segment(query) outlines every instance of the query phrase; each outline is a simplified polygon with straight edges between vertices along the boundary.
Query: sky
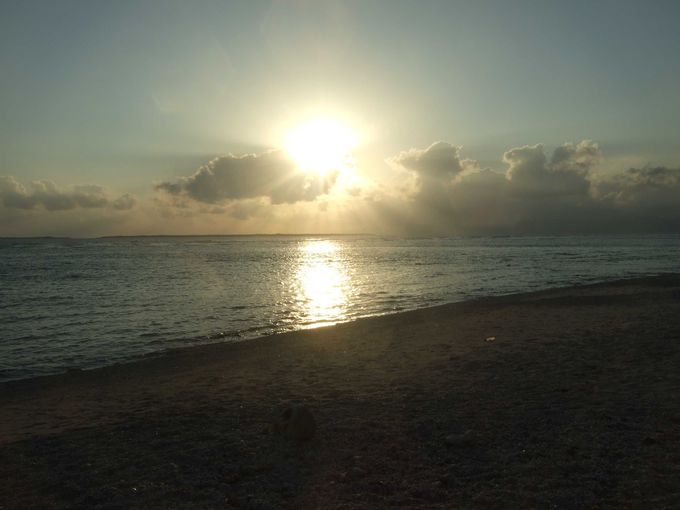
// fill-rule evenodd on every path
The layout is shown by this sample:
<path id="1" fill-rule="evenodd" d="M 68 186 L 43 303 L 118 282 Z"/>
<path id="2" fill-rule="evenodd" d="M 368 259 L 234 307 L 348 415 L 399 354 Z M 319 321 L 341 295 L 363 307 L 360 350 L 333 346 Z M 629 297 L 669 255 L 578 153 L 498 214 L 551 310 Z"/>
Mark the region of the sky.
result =
<path id="1" fill-rule="evenodd" d="M 391 235 L 473 235 L 680 232 L 680 30 L 680 3 L 660 0 L 517 1 L 361 0 L 177 1 L 27 0 L 4 2 L 0 30 L 0 236 L 291 233 L 371 233 Z"/>

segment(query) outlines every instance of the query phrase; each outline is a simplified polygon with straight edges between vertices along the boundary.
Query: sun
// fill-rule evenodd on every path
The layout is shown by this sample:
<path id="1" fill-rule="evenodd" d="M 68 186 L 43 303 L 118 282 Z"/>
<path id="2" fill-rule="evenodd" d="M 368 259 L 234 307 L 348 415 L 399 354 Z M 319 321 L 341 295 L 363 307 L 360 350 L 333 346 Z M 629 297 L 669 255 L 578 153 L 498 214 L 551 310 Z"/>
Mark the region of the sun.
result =
<path id="1" fill-rule="evenodd" d="M 334 170 L 340 171 L 352 165 L 352 150 L 357 146 L 357 136 L 352 130 L 336 120 L 331 118 L 318 118 L 299 125 L 290 131 L 285 139 L 285 148 L 298 166 L 302 171 L 322 175 Z"/>

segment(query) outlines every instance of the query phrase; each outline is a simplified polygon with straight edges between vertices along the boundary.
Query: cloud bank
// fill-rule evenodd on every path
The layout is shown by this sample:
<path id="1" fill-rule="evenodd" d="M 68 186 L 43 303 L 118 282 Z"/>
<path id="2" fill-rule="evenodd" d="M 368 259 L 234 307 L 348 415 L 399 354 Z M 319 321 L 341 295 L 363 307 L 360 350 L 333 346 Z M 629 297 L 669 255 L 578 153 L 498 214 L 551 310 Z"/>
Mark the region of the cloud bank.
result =
<path id="1" fill-rule="evenodd" d="M 78 185 L 67 187 L 60 187 L 50 180 L 39 180 L 31 182 L 26 186 L 10 176 L 0 176 L 0 236 L 94 236 L 133 233 L 130 228 L 139 223 L 140 217 L 138 200 L 130 194 L 116 195 L 98 185 Z"/>
<path id="2" fill-rule="evenodd" d="M 115 199 L 111 198 L 104 188 L 94 185 L 77 185 L 67 189 L 59 189 L 54 182 L 46 180 L 32 181 L 27 188 L 10 176 L 0 176 L 0 200 L 5 208 L 30 210 L 42 207 L 48 211 L 64 211 L 79 208 L 85 208 L 89 209 L 111 207 L 118 210 L 125 210 L 133 208 L 136 201 L 131 195 L 125 194 Z"/>
<path id="3" fill-rule="evenodd" d="M 140 202 L 129 194 L 117 196 L 97 185 L 84 185 L 61 188 L 50 181 L 38 180 L 25 186 L 11 177 L 0 177 L 0 235 L 211 234 L 248 233 L 333 233 L 368 232 L 399 235 L 541 235 L 595 233 L 645 233 L 680 232 L 680 168 L 650 166 L 613 170 L 596 143 L 588 140 L 564 144 L 549 152 L 540 144 L 511 148 L 499 157 L 499 169 L 483 168 L 477 161 L 463 157 L 463 148 L 449 142 L 436 142 L 425 148 L 410 148 L 384 160 L 391 173 L 380 181 L 370 179 L 369 169 L 359 167 L 356 174 L 339 171 L 323 176 L 301 172 L 283 151 L 218 157 L 189 174 L 148 187 L 156 192 L 152 197 Z"/>
<path id="4" fill-rule="evenodd" d="M 408 207 L 397 221 L 401 220 L 409 233 L 448 234 L 558 234 L 604 232 L 639 232 L 680 231 L 680 170 L 662 167 L 630 169 L 612 176 L 596 171 L 602 155 L 597 143 L 585 139 L 577 144 L 566 143 L 556 148 L 549 158 L 542 144 L 512 148 L 503 154 L 502 161 L 508 166 L 504 172 L 481 168 L 476 161 L 460 158 L 460 147 L 439 141 L 425 149 L 411 149 L 386 160 L 404 179 L 412 183 L 407 194 Z"/>

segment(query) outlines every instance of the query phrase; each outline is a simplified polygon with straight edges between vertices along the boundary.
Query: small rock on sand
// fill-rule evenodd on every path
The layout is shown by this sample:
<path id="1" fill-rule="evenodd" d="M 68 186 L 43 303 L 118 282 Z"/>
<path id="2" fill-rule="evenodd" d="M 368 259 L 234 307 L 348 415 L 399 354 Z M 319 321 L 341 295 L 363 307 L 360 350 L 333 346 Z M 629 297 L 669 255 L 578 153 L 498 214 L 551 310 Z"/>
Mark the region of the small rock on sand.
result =
<path id="1" fill-rule="evenodd" d="M 306 406 L 294 404 L 287 407 L 283 411 L 274 422 L 273 427 L 274 432 L 280 434 L 286 438 L 298 441 L 305 441 L 310 440 L 314 437 L 316 430 L 316 422 L 313 414 Z"/>
<path id="2" fill-rule="evenodd" d="M 455 447 L 459 447 L 470 446 L 473 442 L 473 434 L 471 430 L 467 430 L 467 431 L 461 434 L 451 434 L 445 437 L 445 442 L 447 446 Z"/>

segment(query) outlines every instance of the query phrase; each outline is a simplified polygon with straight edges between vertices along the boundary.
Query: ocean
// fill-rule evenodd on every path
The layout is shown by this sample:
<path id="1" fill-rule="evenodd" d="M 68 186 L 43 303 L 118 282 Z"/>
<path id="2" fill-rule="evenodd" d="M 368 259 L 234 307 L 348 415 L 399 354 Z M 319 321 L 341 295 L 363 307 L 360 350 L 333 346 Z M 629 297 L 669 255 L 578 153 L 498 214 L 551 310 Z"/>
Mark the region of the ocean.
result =
<path id="1" fill-rule="evenodd" d="M 0 239 L 0 382 L 56 373 L 75 368 L 88 369 L 160 354 L 168 349 L 222 341 L 240 341 L 277 332 L 318 327 L 356 319 L 484 296 L 498 295 L 619 278 L 680 271 L 680 236 L 660 235 L 656 236 L 470 237 L 409 239 L 368 236 L 235 236 L 213 237 L 138 237 L 83 239 Z"/>

